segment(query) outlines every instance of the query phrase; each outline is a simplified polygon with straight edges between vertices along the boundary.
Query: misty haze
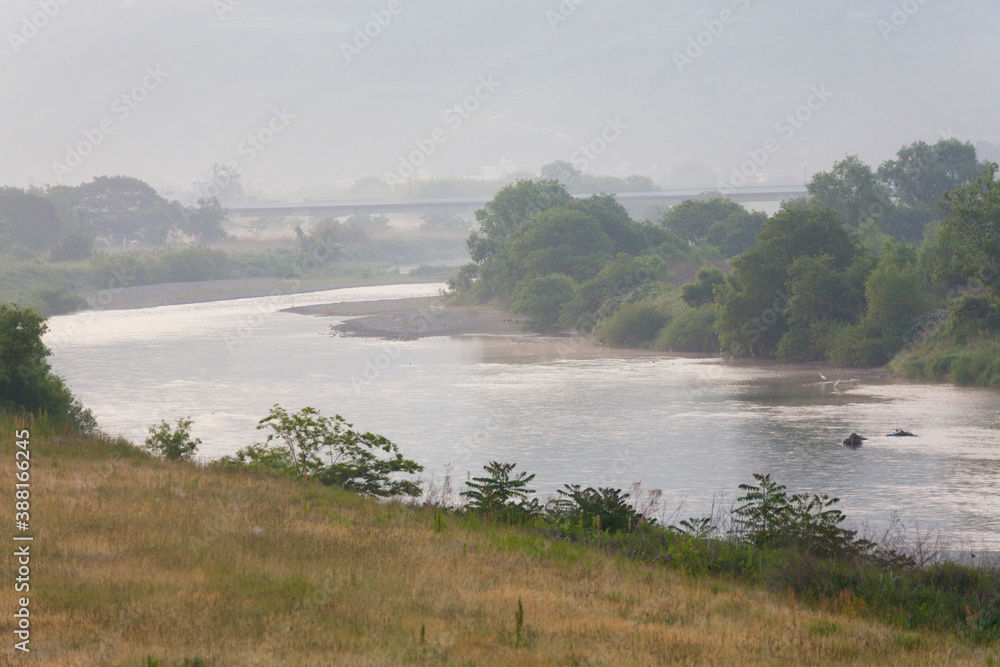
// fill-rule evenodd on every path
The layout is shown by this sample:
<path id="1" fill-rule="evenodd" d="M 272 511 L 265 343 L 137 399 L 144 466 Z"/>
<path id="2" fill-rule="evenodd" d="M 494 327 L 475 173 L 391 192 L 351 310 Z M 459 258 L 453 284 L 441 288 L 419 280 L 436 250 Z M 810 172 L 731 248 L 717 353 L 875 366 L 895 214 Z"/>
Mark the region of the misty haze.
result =
<path id="1" fill-rule="evenodd" d="M 849 3 L 627 2 L 620 0 L 346 0 L 342 2 L 8 0 L 0 10 L 0 478 L 7 485 L 9 551 L 3 563 L 3 664 L 99 665 L 996 664 L 1000 659 L 1000 189 L 1000 6 L 984 0 L 863 0 Z"/>

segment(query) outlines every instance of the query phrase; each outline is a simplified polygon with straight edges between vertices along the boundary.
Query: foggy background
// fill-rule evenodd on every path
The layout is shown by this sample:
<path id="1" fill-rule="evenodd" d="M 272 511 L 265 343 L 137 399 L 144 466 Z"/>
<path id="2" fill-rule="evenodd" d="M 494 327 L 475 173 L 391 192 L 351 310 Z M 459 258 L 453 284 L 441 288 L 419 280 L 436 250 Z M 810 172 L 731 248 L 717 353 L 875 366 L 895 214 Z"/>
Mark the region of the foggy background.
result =
<path id="1" fill-rule="evenodd" d="M 128 174 L 161 189 L 184 188 L 210 177 L 213 165 L 237 161 L 247 188 L 268 197 L 318 197 L 327 189 L 398 170 L 400 158 L 440 127 L 446 138 L 426 160 L 416 178 L 474 177 L 492 166 L 534 174 L 552 160 L 572 160 L 614 120 L 626 129 L 585 167 L 588 174 L 646 175 L 662 186 L 708 186 L 722 179 L 771 137 L 779 148 L 758 171 L 761 182 L 796 183 L 851 153 L 876 166 L 909 142 L 953 136 L 978 145 L 980 158 L 998 159 L 1000 7 L 984 0 L 904 2 L 627 2 L 623 0 L 386 1 L 319 1 L 191 0 L 144 2 L 133 0 L 6 0 L 0 10 L 0 184 L 19 186 L 83 182 L 102 174 Z M 806 103 L 814 87 L 833 94 L 790 137 L 776 130 L 776 123 Z M 114 126 L 70 174 L 53 168 L 107 118 Z M 446 111 L 475 93 L 481 77 L 499 84 L 457 128 L 444 120 Z M 249 152 L 246 140 L 268 126 L 277 110 L 292 118 L 262 151 Z M 359 50 L 356 30 L 374 22 L 373 11 L 387 23 Z M 129 107 L 120 101 L 145 80 L 156 84 Z M 165 75 L 159 83 L 148 78 L 149 68 Z"/>

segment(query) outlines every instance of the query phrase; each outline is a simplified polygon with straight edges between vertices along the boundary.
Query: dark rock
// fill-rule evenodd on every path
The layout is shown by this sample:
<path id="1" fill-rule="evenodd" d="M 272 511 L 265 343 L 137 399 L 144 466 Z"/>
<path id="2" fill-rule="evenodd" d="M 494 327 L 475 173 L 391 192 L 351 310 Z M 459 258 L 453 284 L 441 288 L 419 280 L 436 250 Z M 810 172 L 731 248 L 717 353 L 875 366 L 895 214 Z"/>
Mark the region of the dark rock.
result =
<path id="1" fill-rule="evenodd" d="M 867 439 L 853 432 L 851 435 L 843 440 L 843 445 L 856 448 L 861 446 L 862 442 Z"/>
<path id="2" fill-rule="evenodd" d="M 887 434 L 887 437 L 917 437 L 916 435 L 910 432 L 896 428 L 893 433 Z"/>

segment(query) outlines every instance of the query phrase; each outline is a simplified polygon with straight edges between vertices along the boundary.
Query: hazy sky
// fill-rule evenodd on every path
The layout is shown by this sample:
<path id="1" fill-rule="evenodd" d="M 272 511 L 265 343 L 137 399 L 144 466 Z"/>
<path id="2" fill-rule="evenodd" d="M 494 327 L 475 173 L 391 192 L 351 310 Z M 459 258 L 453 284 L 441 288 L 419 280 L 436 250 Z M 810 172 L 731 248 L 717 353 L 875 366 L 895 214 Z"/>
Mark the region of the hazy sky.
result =
<path id="1" fill-rule="evenodd" d="M 504 159 L 530 173 L 554 159 L 570 160 L 591 173 L 650 175 L 657 183 L 711 184 L 746 162 L 775 180 L 792 180 L 854 152 L 876 165 L 913 140 L 934 141 L 946 132 L 963 139 L 999 141 L 1000 6 L 986 0 L 928 0 L 843 2 L 570 0 L 387 0 L 365 1 L 156 0 L 3 0 L 0 14 L 0 184 L 77 183 L 102 174 L 132 174 L 156 186 L 208 179 L 213 163 L 234 163 L 266 192 L 278 193 L 371 176 L 414 172 L 431 177 L 467 176 Z"/>

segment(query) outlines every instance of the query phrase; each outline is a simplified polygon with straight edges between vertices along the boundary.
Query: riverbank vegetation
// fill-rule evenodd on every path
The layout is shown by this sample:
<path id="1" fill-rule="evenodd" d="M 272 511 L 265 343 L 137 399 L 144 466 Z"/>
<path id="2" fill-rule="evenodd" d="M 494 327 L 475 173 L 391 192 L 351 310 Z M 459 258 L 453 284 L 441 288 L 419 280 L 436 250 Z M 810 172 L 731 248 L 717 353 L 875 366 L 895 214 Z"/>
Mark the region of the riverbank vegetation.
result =
<path id="1" fill-rule="evenodd" d="M 896 357 L 891 369 L 908 376 L 1000 387 L 1000 279 L 1000 186 L 997 164 L 978 162 L 973 145 L 949 139 L 931 145 L 918 141 L 875 170 L 852 155 L 811 179 L 808 197 L 785 202 L 774 216 L 753 213 L 713 192 L 673 207 L 653 221 L 634 221 L 610 195 L 573 198 L 558 180 L 522 181 L 505 188 L 476 216 L 480 227 L 466 241 L 472 261 L 450 281 L 453 304 L 494 303 L 528 317 L 528 326 L 537 331 L 570 330 L 592 332 L 607 345 L 799 361 L 823 361 L 840 366 L 882 366 Z"/>
<path id="2" fill-rule="evenodd" d="M 226 209 L 214 198 L 201 199 L 193 208 L 163 199 L 149 185 L 130 177 L 100 177 L 76 187 L 62 186 L 30 189 L 0 188 L 0 300 L 29 306 L 46 315 L 67 313 L 84 307 L 103 291 L 119 288 L 170 283 L 259 278 L 322 281 L 333 285 L 347 277 L 368 278 L 382 272 L 385 280 L 398 280 L 387 273 L 392 267 L 460 258 L 466 254 L 462 242 L 469 225 L 459 218 L 429 213 L 418 231 L 393 229 L 384 215 L 354 215 L 341 220 L 279 221 L 278 237 L 265 240 L 253 238 L 270 226 L 271 221 L 260 219 L 245 224 L 242 237 L 235 236 Z M 433 275 L 445 279 L 450 270 Z"/>
<path id="3" fill-rule="evenodd" d="M 924 594 L 928 611 L 912 623 L 884 612 L 888 600 L 854 593 L 849 572 L 823 578 L 837 583 L 830 591 L 802 592 L 770 577 L 788 563 L 801 563 L 788 577 L 794 583 L 808 579 L 812 562 L 749 545 L 736 552 L 726 541 L 669 533 L 617 504 L 616 495 L 569 487 L 558 521 L 518 520 L 491 513 L 499 502 L 459 510 L 375 500 L 312 480 L 214 465 L 158 460 L 123 441 L 100 436 L 82 437 L 37 417 L 0 415 L 0 431 L 28 430 L 31 435 L 33 536 L 46 565 L 32 572 L 33 650 L 45 664 L 206 665 L 372 663 L 515 664 L 661 664 L 672 661 L 735 664 L 997 664 L 997 650 L 976 627 L 986 615 L 976 606 L 948 630 L 926 629 L 941 586 L 973 588 L 972 581 L 994 575 L 958 566 L 927 570 Z M 13 474 L 13 441 L 0 439 L 0 467 L 7 478 Z M 909 585 L 901 569 L 883 576 L 882 590 L 902 590 Z M 13 558 L 1 561 L 5 576 L 13 577 Z"/>

